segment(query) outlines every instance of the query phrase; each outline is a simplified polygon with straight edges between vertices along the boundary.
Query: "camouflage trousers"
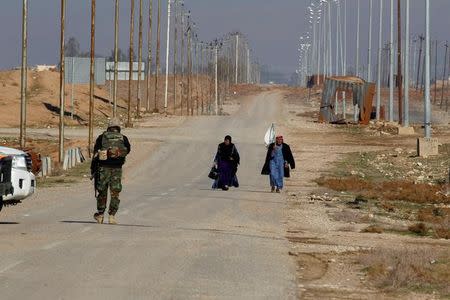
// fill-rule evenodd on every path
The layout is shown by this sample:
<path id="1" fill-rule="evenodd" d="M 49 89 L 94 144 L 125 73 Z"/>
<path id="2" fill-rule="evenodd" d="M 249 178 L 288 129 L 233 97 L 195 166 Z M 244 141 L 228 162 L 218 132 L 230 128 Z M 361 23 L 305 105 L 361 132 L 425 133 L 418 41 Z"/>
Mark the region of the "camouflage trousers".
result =
<path id="1" fill-rule="evenodd" d="M 110 201 L 109 212 L 110 215 L 115 215 L 118 210 L 120 202 L 119 195 L 122 189 L 122 185 L 121 181 L 122 177 L 122 168 L 114 168 L 100 167 L 98 171 L 99 173 L 97 188 L 98 193 L 97 200 L 97 211 L 103 214 L 107 206 L 108 188 L 110 189 L 111 199 Z"/>

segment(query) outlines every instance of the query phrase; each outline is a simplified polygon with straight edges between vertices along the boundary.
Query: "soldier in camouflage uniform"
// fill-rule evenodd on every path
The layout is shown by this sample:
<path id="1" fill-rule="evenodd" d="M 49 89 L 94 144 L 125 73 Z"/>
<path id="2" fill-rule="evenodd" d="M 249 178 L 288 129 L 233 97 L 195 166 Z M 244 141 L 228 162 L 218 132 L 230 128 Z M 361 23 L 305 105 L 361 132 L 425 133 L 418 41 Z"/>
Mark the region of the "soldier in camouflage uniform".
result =
<path id="1" fill-rule="evenodd" d="M 110 190 L 111 199 L 108 212 L 110 224 L 117 224 L 115 216 L 118 210 L 120 201 L 119 196 L 122 189 L 122 167 L 125 162 L 125 157 L 130 152 L 131 148 L 128 138 L 121 133 L 120 121 L 114 118 L 109 121 L 107 130 L 97 138 L 94 148 L 94 157 L 91 168 L 92 175 L 95 179 L 95 188 L 98 193 L 97 198 L 97 211 L 94 215 L 94 219 L 99 223 L 103 223 L 104 213 L 107 207 L 107 203 L 108 187 Z"/>

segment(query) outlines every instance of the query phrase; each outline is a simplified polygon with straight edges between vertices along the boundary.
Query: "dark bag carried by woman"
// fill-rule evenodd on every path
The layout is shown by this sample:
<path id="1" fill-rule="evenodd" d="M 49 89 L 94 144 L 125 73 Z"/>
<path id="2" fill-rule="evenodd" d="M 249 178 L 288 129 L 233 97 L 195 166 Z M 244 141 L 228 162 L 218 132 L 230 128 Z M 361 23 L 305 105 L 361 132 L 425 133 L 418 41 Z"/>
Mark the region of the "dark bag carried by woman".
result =
<path id="1" fill-rule="evenodd" d="M 213 166 L 210 171 L 208 175 L 209 178 L 214 180 L 218 179 L 219 174 L 218 172 L 218 168 L 217 170 L 216 166 Z"/>

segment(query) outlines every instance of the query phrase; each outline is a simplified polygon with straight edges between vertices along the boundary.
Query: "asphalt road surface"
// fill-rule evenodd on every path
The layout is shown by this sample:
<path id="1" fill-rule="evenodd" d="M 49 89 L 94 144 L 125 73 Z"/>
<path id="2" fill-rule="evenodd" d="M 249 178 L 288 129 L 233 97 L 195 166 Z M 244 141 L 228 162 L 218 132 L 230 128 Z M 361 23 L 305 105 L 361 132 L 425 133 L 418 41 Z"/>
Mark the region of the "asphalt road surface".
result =
<path id="1" fill-rule="evenodd" d="M 117 217 L 119 225 L 96 224 L 92 218 L 95 208 L 92 185 L 78 185 L 64 189 L 38 190 L 38 195 L 29 201 L 42 201 L 42 205 L 35 203 L 30 207 L 24 204 L 15 208 L 18 213 L 8 214 L 0 213 L 0 270 L 0 299 L 292 299 L 296 297 L 295 262 L 289 256 L 282 215 L 285 204 L 283 195 L 269 193 L 268 178 L 259 175 L 265 154 L 265 148 L 262 139 L 267 128 L 277 117 L 282 98 L 280 94 L 268 92 L 248 100 L 234 116 L 192 118 L 178 128 L 164 129 L 153 128 L 124 130 L 131 140 L 157 139 L 162 141 L 161 146 L 127 173 L 121 198 L 122 202 Z M 226 134 L 231 134 L 243 159 L 238 174 L 241 187 L 227 192 L 211 190 L 211 182 L 207 177 L 217 146 Z"/>

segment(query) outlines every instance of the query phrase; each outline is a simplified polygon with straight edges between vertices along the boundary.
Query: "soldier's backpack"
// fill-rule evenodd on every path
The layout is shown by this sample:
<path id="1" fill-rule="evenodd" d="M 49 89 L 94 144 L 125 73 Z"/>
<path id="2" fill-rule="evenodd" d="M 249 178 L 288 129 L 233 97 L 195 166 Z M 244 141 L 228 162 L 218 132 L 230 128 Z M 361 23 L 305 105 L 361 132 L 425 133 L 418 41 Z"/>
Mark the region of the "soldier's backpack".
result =
<path id="1" fill-rule="evenodd" d="M 103 133 L 102 138 L 102 143 L 101 152 L 105 153 L 106 151 L 108 159 L 109 158 L 124 158 L 128 155 L 128 150 L 125 146 L 124 140 L 124 136 L 119 132 L 111 132 L 107 131 Z"/>

